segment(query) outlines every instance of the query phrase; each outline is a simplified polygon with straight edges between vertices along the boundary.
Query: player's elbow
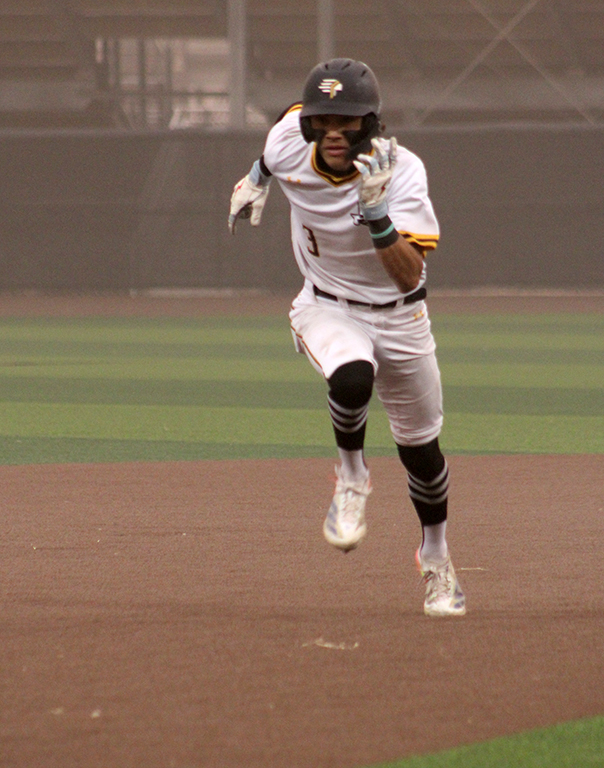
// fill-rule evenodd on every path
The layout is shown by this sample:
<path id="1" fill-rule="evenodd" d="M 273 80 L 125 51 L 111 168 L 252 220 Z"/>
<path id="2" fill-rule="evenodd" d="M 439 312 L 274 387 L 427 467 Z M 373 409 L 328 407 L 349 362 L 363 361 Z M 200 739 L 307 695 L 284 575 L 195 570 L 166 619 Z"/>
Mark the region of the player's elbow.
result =
<path id="1" fill-rule="evenodd" d="M 414 291 L 418 286 L 420 282 L 421 272 L 418 276 L 403 280 L 398 281 L 397 286 L 402 293 L 408 293 Z"/>

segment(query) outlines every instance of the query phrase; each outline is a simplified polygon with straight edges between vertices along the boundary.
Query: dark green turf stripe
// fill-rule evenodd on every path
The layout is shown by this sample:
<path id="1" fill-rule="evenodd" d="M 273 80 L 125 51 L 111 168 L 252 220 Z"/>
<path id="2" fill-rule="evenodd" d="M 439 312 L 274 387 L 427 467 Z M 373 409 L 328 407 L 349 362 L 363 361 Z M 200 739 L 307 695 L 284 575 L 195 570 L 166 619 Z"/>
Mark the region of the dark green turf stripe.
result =
<path id="1" fill-rule="evenodd" d="M 4 363 L 0 364 L 0 374 L 3 367 L 19 366 L 27 363 L 27 357 L 36 360 L 53 358 L 72 358 L 76 361 L 140 359 L 155 359 L 165 357 L 176 359 L 228 358 L 233 359 L 290 359 L 296 354 L 288 336 L 284 336 L 284 342 L 278 345 L 252 344 L 197 344 L 125 343 L 121 344 L 90 341 L 69 341 L 61 342 L 2 340 L 0 347 Z M 569 365 L 580 364 L 593 364 L 598 358 L 592 349 L 507 349 L 493 348 L 485 349 L 449 347 L 445 344 L 439 344 L 437 353 L 440 363 L 520 363 Z"/>
<path id="2" fill-rule="evenodd" d="M 553 388 L 493 387 L 478 387 L 450 386 L 444 385 L 444 402 L 445 412 L 457 412 L 481 414 L 538 415 L 602 416 L 604 412 L 604 389 L 589 390 Z"/>
<path id="3" fill-rule="evenodd" d="M 172 461 L 307 458 L 331 458 L 337 462 L 336 447 L 318 446 L 231 444 L 198 444 L 170 441 L 163 442 L 151 441 L 104 440 L 66 438 L 24 438 L 0 437 L 0 465 L 15 465 L 57 463 L 104 463 L 140 461 Z M 365 452 L 368 459 L 378 456 L 396 457 L 394 442 L 391 448 L 368 447 Z M 482 455 L 506 453 L 501 451 L 473 451 L 456 450 L 455 454 Z"/>
<path id="4" fill-rule="evenodd" d="M 15 377 L 0 379 L 0 402 L 40 402 L 53 403 L 231 407 L 235 404 L 240 407 L 319 408 L 325 404 L 326 387 L 318 378 L 316 382 L 283 382 L 191 381 L 64 379 Z M 445 411 L 484 414 L 601 416 L 604 412 L 604 389 L 587 390 L 564 388 L 476 387 L 444 385 Z"/>
<path id="5" fill-rule="evenodd" d="M 12 438 L 0 437 L 0 465 L 14 465 L 48 463 L 62 463 L 154 461 L 211 460 L 246 459 L 330 457 L 337 459 L 336 449 L 319 446 L 252 445 L 230 444 L 194 444 L 182 442 L 161 442 L 48 438 Z"/>
<path id="6" fill-rule="evenodd" d="M 442 344 L 437 347 L 437 357 L 440 364 L 462 363 L 487 364 L 507 363 L 513 366 L 519 364 L 562 365 L 592 365 L 598 362 L 598 357 L 593 350 L 537 349 L 509 349 L 493 348 L 485 349 L 450 347 Z"/>

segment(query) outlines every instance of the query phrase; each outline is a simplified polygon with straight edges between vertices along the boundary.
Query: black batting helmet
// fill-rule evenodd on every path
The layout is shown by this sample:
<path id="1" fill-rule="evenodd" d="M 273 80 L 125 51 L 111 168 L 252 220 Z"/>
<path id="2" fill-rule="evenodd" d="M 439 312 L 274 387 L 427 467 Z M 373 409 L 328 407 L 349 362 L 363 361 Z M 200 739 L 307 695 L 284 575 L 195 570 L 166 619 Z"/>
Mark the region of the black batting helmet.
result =
<path id="1" fill-rule="evenodd" d="M 380 123 L 381 99 L 377 79 L 369 66 L 362 62 L 346 58 L 335 58 L 315 66 L 308 76 L 304 87 L 300 120 L 302 134 L 307 142 L 320 141 L 323 132 L 314 130 L 311 126 L 311 115 L 331 114 L 363 118 L 361 131 L 348 132 L 351 145 L 350 157 L 354 158 L 360 152 L 369 151 L 371 138 L 379 134 L 381 127 Z"/>

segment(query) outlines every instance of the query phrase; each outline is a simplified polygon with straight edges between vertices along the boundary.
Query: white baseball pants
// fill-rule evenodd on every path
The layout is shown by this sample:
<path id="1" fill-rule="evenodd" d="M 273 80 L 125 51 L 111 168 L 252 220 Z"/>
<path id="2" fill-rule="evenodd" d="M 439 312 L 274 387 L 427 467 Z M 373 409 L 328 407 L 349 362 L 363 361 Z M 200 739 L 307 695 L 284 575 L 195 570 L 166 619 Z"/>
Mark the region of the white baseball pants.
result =
<path id="1" fill-rule="evenodd" d="M 372 364 L 375 374 L 375 391 L 385 408 L 396 444 L 412 446 L 429 442 L 440 434 L 443 420 L 442 393 L 440 374 L 435 355 L 435 343 L 432 335 L 426 306 L 423 301 L 383 310 L 352 306 L 342 299 L 335 301 L 314 295 L 312 285 L 308 281 L 294 301 L 289 315 L 296 350 L 305 353 L 316 370 L 327 380 L 341 365 L 358 360 L 367 360 Z"/>

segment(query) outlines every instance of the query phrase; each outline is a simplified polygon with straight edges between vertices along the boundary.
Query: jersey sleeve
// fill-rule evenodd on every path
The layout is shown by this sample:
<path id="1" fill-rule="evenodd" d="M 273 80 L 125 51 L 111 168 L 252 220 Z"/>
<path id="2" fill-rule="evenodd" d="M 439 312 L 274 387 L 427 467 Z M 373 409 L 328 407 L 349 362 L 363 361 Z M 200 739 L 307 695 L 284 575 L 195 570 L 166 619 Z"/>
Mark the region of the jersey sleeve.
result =
<path id="1" fill-rule="evenodd" d="M 266 141 L 263 154 L 263 160 L 268 170 L 275 175 L 286 174 L 294 168 L 299 161 L 300 155 L 306 152 L 308 146 L 301 133 L 299 118 L 301 103 L 296 103 L 283 113 L 269 132 Z"/>
<path id="2" fill-rule="evenodd" d="M 427 251 L 437 248 L 440 232 L 439 227 L 428 192 L 427 176 L 422 160 L 404 148 L 400 148 L 397 165 L 394 172 L 388 196 L 389 215 L 397 231 L 409 242 Z"/>

